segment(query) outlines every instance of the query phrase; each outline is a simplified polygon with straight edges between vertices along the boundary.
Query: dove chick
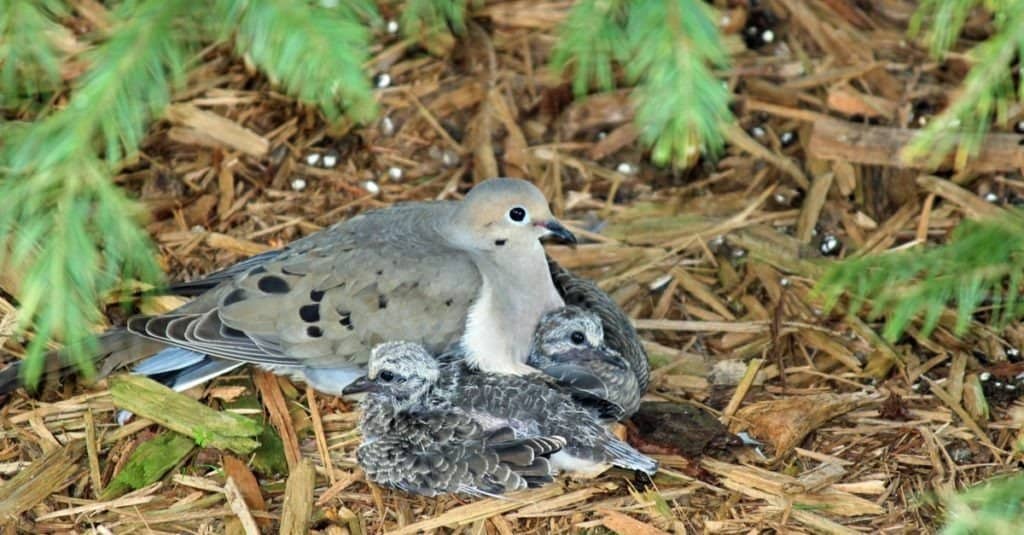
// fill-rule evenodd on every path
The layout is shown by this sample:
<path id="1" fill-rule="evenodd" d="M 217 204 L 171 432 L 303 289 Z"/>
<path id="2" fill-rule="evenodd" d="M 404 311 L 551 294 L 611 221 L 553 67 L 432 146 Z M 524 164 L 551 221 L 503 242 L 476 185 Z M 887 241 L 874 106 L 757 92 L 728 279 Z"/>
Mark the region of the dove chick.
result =
<path id="1" fill-rule="evenodd" d="M 617 421 L 635 413 L 639 406 L 642 395 L 637 375 L 628 361 L 619 353 L 606 344 L 601 320 L 597 315 L 577 306 L 568 306 L 544 314 L 538 326 L 527 363 L 552 378 L 583 407 L 601 421 Z"/>
<path id="2" fill-rule="evenodd" d="M 517 439 L 563 436 L 566 445 L 550 457 L 552 467 L 559 471 L 568 471 L 584 475 L 595 475 L 612 466 L 654 474 L 658 463 L 617 438 L 568 395 L 550 384 L 540 374 L 510 375 L 490 373 L 473 368 L 462 359 L 434 359 L 423 346 L 408 342 L 389 342 L 376 347 L 371 357 L 370 369 L 377 373 L 351 385 L 345 392 L 350 394 L 382 387 L 400 377 L 409 383 L 409 373 L 415 374 L 417 384 L 427 385 L 416 399 L 434 410 L 446 411 L 460 410 L 488 432 L 509 428 Z M 397 369 L 402 362 L 415 360 L 417 365 Z M 373 416 L 368 415 L 368 424 L 372 425 Z"/>
<path id="3" fill-rule="evenodd" d="M 512 430 L 506 427 L 487 431 L 464 411 L 447 403 L 442 392 L 435 388 L 441 372 L 435 360 L 418 345 L 384 344 L 374 348 L 366 377 L 350 385 L 348 390 L 366 392 L 359 426 L 364 440 L 357 450 L 357 461 L 371 481 L 410 493 L 429 496 L 451 493 L 479 496 L 493 496 L 537 486 L 553 480 L 553 470 L 547 458 L 565 445 L 565 439 L 555 436 L 516 438 Z"/>

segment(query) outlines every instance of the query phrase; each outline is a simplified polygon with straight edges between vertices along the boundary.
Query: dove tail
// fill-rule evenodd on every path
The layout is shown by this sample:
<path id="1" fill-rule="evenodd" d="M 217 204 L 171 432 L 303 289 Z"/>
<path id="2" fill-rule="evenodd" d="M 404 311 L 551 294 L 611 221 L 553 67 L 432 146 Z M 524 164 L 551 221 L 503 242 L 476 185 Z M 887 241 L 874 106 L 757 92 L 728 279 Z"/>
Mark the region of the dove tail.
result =
<path id="1" fill-rule="evenodd" d="M 117 368 L 158 351 L 163 345 L 136 336 L 122 329 L 115 329 L 102 334 L 98 338 L 99 351 L 94 355 L 94 361 L 100 363 L 97 376 L 104 377 Z M 76 372 L 77 368 L 67 357 L 64 349 L 49 352 L 45 355 L 44 370 L 42 381 L 45 384 L 63 381 Z M 12 392 L 23 385 L 21 375 L 21 361 L 10 364 L 0 371 L 0 395 Z"/>

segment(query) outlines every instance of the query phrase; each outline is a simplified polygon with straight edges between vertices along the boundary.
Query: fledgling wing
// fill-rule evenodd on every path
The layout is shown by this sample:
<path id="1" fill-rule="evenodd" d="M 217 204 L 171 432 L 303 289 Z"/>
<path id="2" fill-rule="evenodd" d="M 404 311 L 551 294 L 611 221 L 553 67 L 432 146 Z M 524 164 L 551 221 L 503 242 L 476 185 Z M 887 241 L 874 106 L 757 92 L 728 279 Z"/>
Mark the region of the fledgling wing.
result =
<path id="1" fill-rule="evenodd" d="M 395 435 L 366 442 L 357 449 L 357 460 L 371 481 L 411 493 L 428 496 L 450 493 L 457 493 L 478 496 L 492 496 L 523 489 L 552 480 L 552 471 L 546 457 L 560 449 L 566 443 L 558 437 L 542 437 L 488 444 L 481 435 L 474 439 L 425 444 L 417 444 Z"/>

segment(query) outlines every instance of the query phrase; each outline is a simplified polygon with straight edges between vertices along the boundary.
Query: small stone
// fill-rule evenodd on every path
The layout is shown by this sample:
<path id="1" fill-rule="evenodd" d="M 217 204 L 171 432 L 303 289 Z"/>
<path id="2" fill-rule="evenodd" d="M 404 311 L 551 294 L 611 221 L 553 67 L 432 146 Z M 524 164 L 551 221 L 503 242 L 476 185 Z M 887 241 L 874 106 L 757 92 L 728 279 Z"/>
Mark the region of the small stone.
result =
<path id="1" fill-rule="evenodd" d="M 447 167 L 453 167 L 458 166 L 461 160 L 458 154 L 453 151 L 449 150 L 445 150 L 442 154 L 441 159 L 442 164 Z"/>
<path id="2" fill-rule="evenodd" d="M 671 281 L 673 277 L 669 274 L 665 274 L 651 282 L 649 286 L 650 291 L 658 291 L 662 289 L 668 285 Z"/>
<path id="3" fill-rule="evenodd" d="M 983 373 L 979 374 L 979 378 L 982 382 L 986 382 L 990 380 L 992 376 L 993 375 L 989 372 L 981 372 Z"/>
<path id="4" fill-rule="evenodd" d="M 796 134 L 791 131 L 785 131 L 780 136 L 780 141 L 783 146 L 788 146 L 792 144 L 796 139 Z"/>
<path id="5" fill-rule="evenodd" d="M 191 231 L 194 233 L 201 233 L 206 232 L 206 230 L 204 226 L 200 225 L 193 225 L 195 226 L 191 227 Z"/>
<path id="6" fill-rule="evenodd" d="M 791 285 L 791 281 L 789 278 L 785 277 L 781 279 L 780 280 L 780 285 L 784 287 L 788 287 Z"/>
<path id="7" fill-rule="evenodd" d="M 374 181 L 365 181 L 363 184 L 364 189 L 371 194 L 376 195 L 380 193 L 380 188 L 378 184 Z"/>
<path id="8" fill-rule="evenodd" d="M 336 166 L 338 158 L 336 154 L 325 154 L 322 161 L 324 168 L 332 168 Z"/>
<path id="9" fill-rule="evenodd" d="M 1015 132 L 1019 134 L 1024 134 L 1024 120 L 1022 120 L 1015 123 L 1014 128 Z"/>
<path id="10" fill-rule="evenodd" d="M 387 33 L 392 34 L 396 34 L 400 28 L 399 23 L 395 20 L 389 20 L 386 24 L 386 29 Z"/>
<path id="11" fill-rule="evenodd" d="M 756 26 L 749 26 L 745 28 L 745 32 L 750 36 L 754 36 L 758 34 L 760 32 L 760 28 Z"/>
<path id="12" fill-rule="evenodd" d="M 636 167 L 631 164 L 627 162 L 622 162 L 616 167 L 616 171 L 622 174 L 631 175 L 636 173 Z"/>
<path id="13" fill-rule="evenodd" d="M 988 192 L 983 197 L 985 201 L 991 203 L 995 203 L 999 202 L 1000 199 L 998 195 L 994 192 Z"/>
<path id="14" fill-rule="evenodd" d="M 1005 385 L 1006 390 L 1015 390 L 1016 388 L 1015 384 L 1007 383 Z"/>
<path id="15" fill-rule="evenodd" d="M 401 167 L 393 166 L 388 169 L 387 173 L 390 180 L 395 181 L 400 181 L 403 177 L 404 172 Z"/>
<path id="16" fill-rule="evenodd" d="M 382 135 L 387 136 L 392 136 L 395 131 L 395 125 L 393 120 L 389 116 L 385 116 L 381 119 L 379 128 Z"/>
<path id="17" fill-rule="evenodd" d="M 921 116 L 917 118 L 917 124 L 922 127 L 926 126 L 928 124 L 929 120 L 930 119 L 926 116 Z"/>
<path id="18" fill-rule="evenodd" d="M 756 126 L 751 129 L 751 135 L 757 138 L 763 138 L 766 134 L 764 128 L 760 126 Z"/>
<path id="19" fill-rule="evenodd" d="M 746 256 L 747 252 L 745 249 L 737 248 L 732 250 L 732 257 L 737 259 L 742 258 Z"/>
<path id="20" fill-rule="evenodd" d="M 307 165 L 311 166 L 315 166 L 319 163 L 321 159 L 321 155 L 318 153 L 310 153 L 305 157 L 305 161 Z"/>
<path id="21" fill-rule="evenodd" d="M 1008 358 L 1016 358 L 1020 357 L 1020 353 L 1019 349 L 1015 348 L 1008 348 L 1006 351 Z"/>
<path id="22" fill-rule="evenodd" d="M 374 82 L 377 88 L 386 88 L 390 86 L 392 82 L 390 75 L 386 73 L 379 73 L 375 78 Z"/>
<path id="23" fill-rule="evenodd" d="M 761 34 L 761 38 L 764 43 L 772 43 L 775 37 L 772 30 L 768 29 Z"/>
<path id="24" fill-rule="evenodd" d="M 713 247 L 721 247 L 725 243 L 725 239 L 723 235 L 719 235 L 714 237 L 709 241 L 709 245 Z"/>
<path id="25" fill-rule="evenodd" d="M 301 178 L 295 178 L 291 183 L 291 188 L 295 191 L 300 192 L 306 189 L 307 183 L 305 179 Z"/>
<path id="26" fill-rule="evenodd" d="M 608 134 L 607 132 L 603 131 L 602 131 L 597 134 L 597 140 L 602 140 L 606 138 L 607 138 Z"/>
<path id="27" fill-rule="evenodd" d="M 822 240 L 820 246 L 820 251 L 823 255 L 830 256 L 838 254 L 839 250 L 841 247 L 841 241 L 833 235 L 826 235 Z"/>
<path id="28" fill-rule="evenodd" d="M 720 25 L 724 27 L 724 26 L 728 26 L 731 22 L 731 18 L 730 15 L 726 14 L 721 17 L 720 21 Z"/>
<path id="29" fill-rule="evenodd" d="M 784 205 L 789 205 L 788 200 L 786 196 L 782 193 L 776 193 L 773 195 L 773 199 L 777 204 Z"/>

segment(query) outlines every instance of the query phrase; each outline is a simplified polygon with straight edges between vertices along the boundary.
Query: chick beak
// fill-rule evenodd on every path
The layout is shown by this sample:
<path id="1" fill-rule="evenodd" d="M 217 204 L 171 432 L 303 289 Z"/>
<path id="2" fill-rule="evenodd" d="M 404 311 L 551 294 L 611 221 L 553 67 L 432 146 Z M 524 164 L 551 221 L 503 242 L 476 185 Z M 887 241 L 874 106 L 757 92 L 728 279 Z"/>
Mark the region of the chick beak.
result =
<path id="1" fill-rule="evenodd" d="M 539 221 L 534 224 L 547 230 L 547 236 L 552 236 L 557 239 L 558 242 L 569 245 L 573 245 L 577 244 L 577 240 L 574 234 L 556 220 L 552 219 L 547 221 Z"/>
<path id="2" fill-rule="evenodd" d="M 379 385 L 365 376 L 362 376 L 342 389 L 342 395 L 351 395 L 355 394 L 380 391 Z"/>

